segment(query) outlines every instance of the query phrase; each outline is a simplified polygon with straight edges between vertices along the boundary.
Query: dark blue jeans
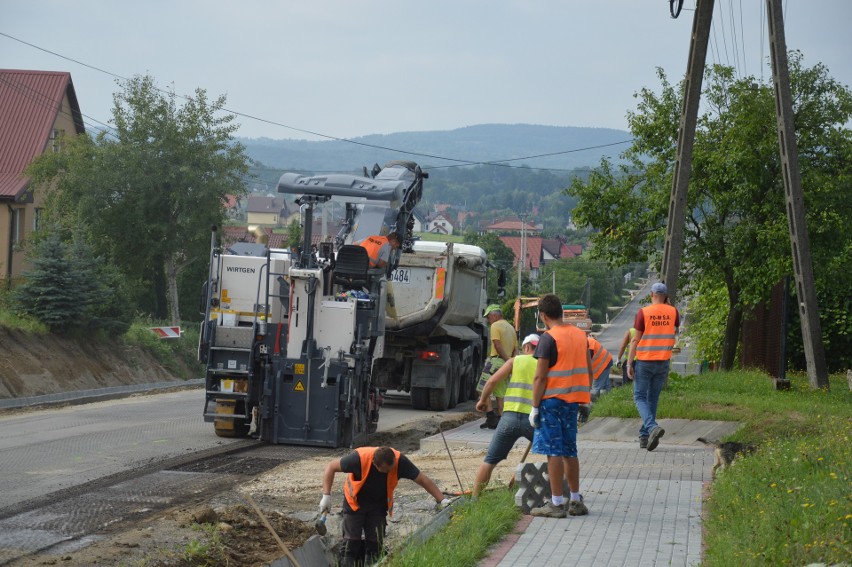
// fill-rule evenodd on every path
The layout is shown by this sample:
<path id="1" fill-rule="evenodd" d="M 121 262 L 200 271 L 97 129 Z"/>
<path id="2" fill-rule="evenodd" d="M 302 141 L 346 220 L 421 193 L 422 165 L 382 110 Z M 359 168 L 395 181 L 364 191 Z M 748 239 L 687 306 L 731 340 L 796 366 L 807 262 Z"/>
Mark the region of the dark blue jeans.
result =
<path id="1" fill-rule="evenodd" d="M 670 361 L 647 361 L 637 360 L 634 372 L 634 401 L 641 417 L 642 425 L 639 430 L 639 437 L 647 437 L 653 429 L 658 427 L 656 420 L 657 407 L 660 394 L 665 384 L 669 369 Z"/>

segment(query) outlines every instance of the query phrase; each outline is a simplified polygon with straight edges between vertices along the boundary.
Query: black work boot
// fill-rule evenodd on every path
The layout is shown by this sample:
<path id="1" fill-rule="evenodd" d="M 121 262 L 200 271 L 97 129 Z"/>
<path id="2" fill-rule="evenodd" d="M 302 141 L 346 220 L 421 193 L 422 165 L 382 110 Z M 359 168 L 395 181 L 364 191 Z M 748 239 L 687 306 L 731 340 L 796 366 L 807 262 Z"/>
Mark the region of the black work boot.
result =
<path id="1" fill-rule="evenodd" d="M 499 418 L 496 413 L 492 410 L 487 412 L 485 422 L 479 426 L 482 429 L 496 429 L 497 425 L 499 421 Z"/>

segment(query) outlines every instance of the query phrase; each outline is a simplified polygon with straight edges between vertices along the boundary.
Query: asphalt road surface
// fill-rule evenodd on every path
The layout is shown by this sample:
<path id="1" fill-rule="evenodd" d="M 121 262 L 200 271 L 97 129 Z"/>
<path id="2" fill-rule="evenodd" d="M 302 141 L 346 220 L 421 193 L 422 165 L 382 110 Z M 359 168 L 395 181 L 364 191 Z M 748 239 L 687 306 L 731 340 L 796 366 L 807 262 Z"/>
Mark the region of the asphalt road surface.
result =
<path id="1" fill-rule="evenodd" d="M 212 424 L 203 422 L 202 411 L 204 398 L 201 388 L 181 391 L 138 396 L 116 400 L 60 408 L 40 409 L 0 417 L 0 461 L 4 475 L 0 475 L 0 510 L 54 492 L 172 459 L 235 444 L 245 444 L 245 440 L 220 438 L 215 435 Z M 389 396 L 381 413 L 379 432 L 392 429 L 405 422 L 423 418 L 434 413 L 412 410 L 407 397 Z M 473 402 L 468 402 L 440 415 L 463 413 L 473 410 Z"/>

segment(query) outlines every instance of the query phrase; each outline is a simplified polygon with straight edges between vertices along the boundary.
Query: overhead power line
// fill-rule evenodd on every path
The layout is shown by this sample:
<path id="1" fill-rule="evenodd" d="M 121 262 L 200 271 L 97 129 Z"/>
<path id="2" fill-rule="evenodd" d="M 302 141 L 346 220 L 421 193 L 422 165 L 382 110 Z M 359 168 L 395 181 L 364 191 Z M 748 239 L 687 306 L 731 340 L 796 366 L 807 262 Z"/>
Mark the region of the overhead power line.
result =
<path id="1" fill-rule="evenodd" d="M 454 162 L 459 166 L 476 165 L 495 165 L 505 167 L 513 167 L 507 162 L 571 153 L 626 143 L 626 141 L 585 148 L 579 148 L 546 154 L 502 160 L 482 161 L 456 158 L 368 143 L 334 136 L 311 130 L 297 127 L 223 107 L 223 111 L 234 115 L 298 132 L 308 134 L 327 139 L 406 155 L 422 157 Z M 34 44 L 0 31 L 0 35 L 46 53 L 107 75 L 127 83 L 128 78 L 94 65 L 89 64 L 46 48 Z M 191 100 L 188 96 L 178 94 L 156 87 L 161 93 L 177 96 L 185 100 Z"/>

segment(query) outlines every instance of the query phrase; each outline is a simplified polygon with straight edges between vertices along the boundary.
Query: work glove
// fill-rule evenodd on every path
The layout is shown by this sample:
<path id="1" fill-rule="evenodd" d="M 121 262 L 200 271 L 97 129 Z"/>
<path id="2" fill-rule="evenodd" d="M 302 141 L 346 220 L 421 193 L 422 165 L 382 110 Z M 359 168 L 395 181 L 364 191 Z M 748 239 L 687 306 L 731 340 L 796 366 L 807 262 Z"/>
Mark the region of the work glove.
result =
<path id="1" fill-rule="evenodd" d="M 589 417 L 591 409 L 591 404 L 580 404 L 578 408 L 578 421 L 581 423 L 586 423 Z"/>
<path id="2" fill-rule="evenodd" d="M 529 415 L 529 422 L 533 428 L 540 428 L 540 422 L 539 407 L 532 407 L 531 413 Z"/>
<path id="3" fill-rule="evenodd" d="M 330 494 L 323 494 L 319 506 L 320 514 L 330 513 L 331 509 L 332 502 L 332 498 Z"/>
<path id="4" fill-rule="evenodd" d="M 436 504 L 436 509 L 438 510 L 442 510 L 448 506 L 451 502 L 450 498 L 445 498 L 440 501 L 440 502 Z"/>

